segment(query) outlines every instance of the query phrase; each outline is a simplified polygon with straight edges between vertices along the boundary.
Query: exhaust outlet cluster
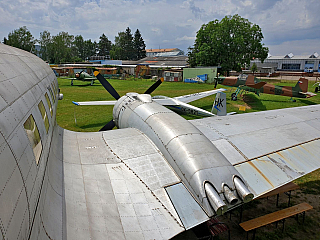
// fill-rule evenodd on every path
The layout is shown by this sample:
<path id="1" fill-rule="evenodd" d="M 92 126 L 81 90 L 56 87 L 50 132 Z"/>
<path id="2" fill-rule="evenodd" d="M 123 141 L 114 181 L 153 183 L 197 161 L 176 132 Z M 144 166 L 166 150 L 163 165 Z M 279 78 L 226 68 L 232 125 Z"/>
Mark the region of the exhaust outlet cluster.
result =
<path id="1" fill-rule="evenodd" d="M 204 186 L 207 197 L 210 204 L 216 213 L 217 215 L 221 215 L 225 213 L 227 211 L 228 207 L 226 203 L 230 204 L 231 206 L 235 205 L 239 202 L 239 198 L 245 203 L 246 203 L 252 200 L 254 196 L 243 182 L 238 176 L 234 176 L 233 183 L 234 181 L 234 186 L 237 193 L 237 194 L 233 193 L 236 191 L 230 189 L 228 185 L 224 184 L 222 186 L 222 190 L 225 200 L 223 200 L 220 196 L 218 192 L 215 188 L 210 182 L 206 182 Z"/>

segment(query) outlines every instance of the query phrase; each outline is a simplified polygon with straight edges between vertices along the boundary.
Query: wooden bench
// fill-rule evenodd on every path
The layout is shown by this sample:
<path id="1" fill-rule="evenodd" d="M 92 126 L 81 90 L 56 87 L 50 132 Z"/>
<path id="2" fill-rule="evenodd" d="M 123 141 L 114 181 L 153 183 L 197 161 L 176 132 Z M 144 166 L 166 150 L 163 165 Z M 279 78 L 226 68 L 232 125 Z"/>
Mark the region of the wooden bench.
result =
<path id="1" fill-rule="evenodd" d="M 300 188 L 298 185 L 292 182 L 290 182 L 278 188 L 271 191 L 256 198 L 254 200 L 265 198 L 271 197 L 272 196 L 277 195 L 276 205 L 278 208 L 279 196 L 281 193 L 285 193 L 288 197 L 288 207 L 290 207 L 291 193 L 291 192 Z M 239 208 L 240 212 L 239 217 L 239 224 L 242 220 L 243 210 L 243 206 L 242 204 Z M 232 211 L 229 211 L 229 217 L 231 221 Z"/>
<path id="2" fill-rule="evenodd" d="M 250 220 L 239 224 L 247 233 L 247 240 L 249 231 L 253 230 L 253 240 L 255 237 L 255 230 L 260 227 L 276 222 L 276 226 L 279 221 L 283 221 L 283 226 L 282 231 L 284 231 L 284 223 L 286 218 L 303 213 L 303 221 L 304 223 L 305 216 L 305 212 L 308 210 L 312 209 L 313 207 L 307 203 L 300 203 L 300 204 L 284 209 L 253 219 Z"/>
<path id="3" fill-rule="evenodd" d="M 259 197 L 255 199 L 267 198 L 271 196 L 277 195 L 276 207 L 277 206 L 278 208 L 279 197 L 280 193 L 285 193 L 288 197 L 288 207 L 290 207 L 291 193 L 291 192 L 300 188 L 298 185 L 292 182 L 290 182 L 280 187 L 265 194 L 260 196 Z"/>

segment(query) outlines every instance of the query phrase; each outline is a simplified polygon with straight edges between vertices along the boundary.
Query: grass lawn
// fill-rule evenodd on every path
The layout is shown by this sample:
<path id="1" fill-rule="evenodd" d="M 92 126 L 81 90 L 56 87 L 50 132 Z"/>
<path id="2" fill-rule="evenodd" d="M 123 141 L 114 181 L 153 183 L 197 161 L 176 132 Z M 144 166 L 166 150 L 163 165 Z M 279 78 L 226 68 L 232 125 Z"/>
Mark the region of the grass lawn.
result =
<path id="1" fill-rule="evenodd" d="M 57 121 L 60 126 L 67 129 L 75 131 L 97 131 L 108 122 L 112 119 L 112 112 L 113 106 L 75 106 L 71 101 L 87 101 L 114 100 L 110 94 L 106 91 L 98 81 L 91 87 L 90 82 L 74 81 L 74 86 L 70 86 L 70 80 L 59 78 L 58 80 L 61 91 L 64 95 L 64 99 L 58 102 L 57 117 Z M 314 209 L 306 214 L 306 223 L 302 226 L 294 221 L 286 220 L 286 231 L 283 235 L 280 230 L 275 228 L 274 226 L 262 228 L 258 230 L 256 239 L 320 239 L 320 216 L 319 212 L 320 208 L 320 169 L 295 181 L 302 188 L 293 198 L 293 202 L 297 203 L 305 201 L 313 205 Z M 218 88 L 226 88 L 227 100 L 227 111 L 230 112 L 244 113 L 238 110 L 241 105 L 246 107 L 245 112 L 251 112 L 294 107 L 311 105 L 320 103 L 320 94 L 314 97 L 307 99 L 303 99 L 295 98 L 296 102 L 292 102 L 289 97 L 278 96 L 265 94 L 258 96 L 252 93 L 248 93 L 238 97 L 238 101 L 231 101 L 230 96 L 235 90 L 218 84 Z M 175 82 L 164 82 L 154 91 L 152 95 L 163 95 L 172 97 L 189 94 L 213 89 L 213 85 L 205 84 L 198 84 Z M 133 92 L 142 93 L 154 83 L 149 80 L 121 80 L 111 79 L 109 81 L 122 97 L 126 92 Z M 195 106 L 211 111 L 215 95 L 199 100 L 192 103 Z M 267 203 L 260 201 L 258 208 L 252 210 L 258 212 L 254 214 L 262 215 L 267 211 L 275 211 L 280 210 L 265 206 Z M 241 234 L 241 239 L 245 239 L 245 235 L 236 223 L 234 228 L 231 234 Z M 272 84 L 288 86 L 294 86 L 296 81 L 282 83 L 273 80 Z M 311 81 L 309 85 L 309 92 L 315 91 Z M 187 119 L 195 118 L 192 116 L 183 116 Z M 282 195 L 281 198 L 286 199 Z"/>
<path id="2" fill-rule="evenodd" d="M 91 101 L 114 100 L 112 97 L 97 80 L 93 86 L 90 86 L 90 82 L 74 81 L 74 86 L 70 86 L 70 80 L 59 78 L 58 80 L 61 91 L 64 95 L 64 99 L 58 102 L 57 121 L 60 126 L 67 129 L 75 131 L 97 131 L 109 121 L 111 120 L 113 106 L 75 106 L 71 101 Z M 246 106 L 246 112 L 262 111 L 274 109 L 294 107 L 299 106 L 303 106 L 320 103 L 320 95 L 307 99 L 300 99 L 296 98 L 296 102 L 292 102 L 289 97 L 278 96 L 266 94 L 262 94 L 258 96 L 252 93 L 245 94 L 236 101 L 230 101 L 230 94 L 235 91 L 235 88 L 228 88 L 218 84 L 217 88 L 226 88 L 227 100 L 227 111 L 230 112 L 244 113 L 238 110 L 240 106 Z M 151 95 L 163 95 L 172 97 L 209 90 L 213 90 L 213 85 L 207 84 L 199 84 L 176 82 L 163 82 Z M 109 81 L 122 97 L 128 92 L 132 92 L 143 93 L 154 83 L 149 80 L 123 80 L 111 79 Z M 211 111 L 212 105 L 216 95 L 209 96 L 191 103 L 195 106 Z M 288 82 L 284 83 L 275 83 L 281 85 L 294 86 L 296 82 Z M 187 115 L 184 118 L 189 119 L 197 118 L 195 116 Z M 313 91 L 312 83 L 308 90 Z"/>

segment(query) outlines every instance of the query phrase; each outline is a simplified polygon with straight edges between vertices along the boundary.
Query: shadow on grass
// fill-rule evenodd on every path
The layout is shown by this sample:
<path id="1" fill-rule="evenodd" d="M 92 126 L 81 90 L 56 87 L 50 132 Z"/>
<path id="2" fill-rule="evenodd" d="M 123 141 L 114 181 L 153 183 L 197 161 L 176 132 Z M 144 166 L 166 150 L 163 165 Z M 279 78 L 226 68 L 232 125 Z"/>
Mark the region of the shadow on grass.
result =
<path id="1" fill-rule="evenodd" d="M 97 86 L 101 87 L 101 85 L 94 85 L 96 84 L 92 85 L 91 84 L 91 83 L 87 84 L 73 84 L 73 87 L 88 87 L 86 86 L 95 87 L 99 87 Z"/>
<path id="2" fill-rule="evenodd" d="M 79 128 L 84 129 L 97 128 L 101 129 L 104 125 L 108 123 L 108 121 L 104 122 L 98 123 L 94 123 L 85 125 L 78 126 Z"/>
<path id="3" fill-rule="evenodd" d="M 314 102 L 313 102 L 309 100 L 302 99 L 298 99 L 303 103 L 309 105 L 314 105 L 319 104 Z"/>
<path id="4" fill-rule="evenodd" d="M 320 180 L 313 180 L 315 181 L 310 181 L 303 183 L 299 184 L 300 187 L 302 192 L 306 194 L 312 194 L 316 195 L 320 194 Z"/>
<path id="5" fill-rule="evenodd" d="M 250 108 L 254 110 L 258 110 L 260 111 L 265 110 L 267 109 L 265 105 L 261 102 L 260 98 L 253 94 L 245 94 L 243 97 L 243 101 L 250 107 L 252 107 Z"/>

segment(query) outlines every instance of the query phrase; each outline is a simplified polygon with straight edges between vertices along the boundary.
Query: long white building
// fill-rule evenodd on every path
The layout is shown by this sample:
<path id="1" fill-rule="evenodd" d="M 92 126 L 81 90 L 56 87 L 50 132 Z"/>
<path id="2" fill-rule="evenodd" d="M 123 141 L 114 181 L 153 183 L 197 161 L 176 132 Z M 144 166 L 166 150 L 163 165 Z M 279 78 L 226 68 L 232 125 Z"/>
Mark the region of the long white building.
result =
<path id="1" fill-rule="evenodd" d="M 262 64 L 259 59 L 255 59 L 251 61 L 250 65 L 250 69 L 254 62 L 257 66 L 259 71 L 264 72 L 271 72 L 271 73 L 278 70 L 279 71 L 293 71 L 316 72 L 320 72 L 320 58 L 319 54 L 315 52 L 316 53 L 314 53 L 310 55 L 303 55 L 295 56 L 295 55 L 291 53 L 284 56 L 269 56 Z"/>

